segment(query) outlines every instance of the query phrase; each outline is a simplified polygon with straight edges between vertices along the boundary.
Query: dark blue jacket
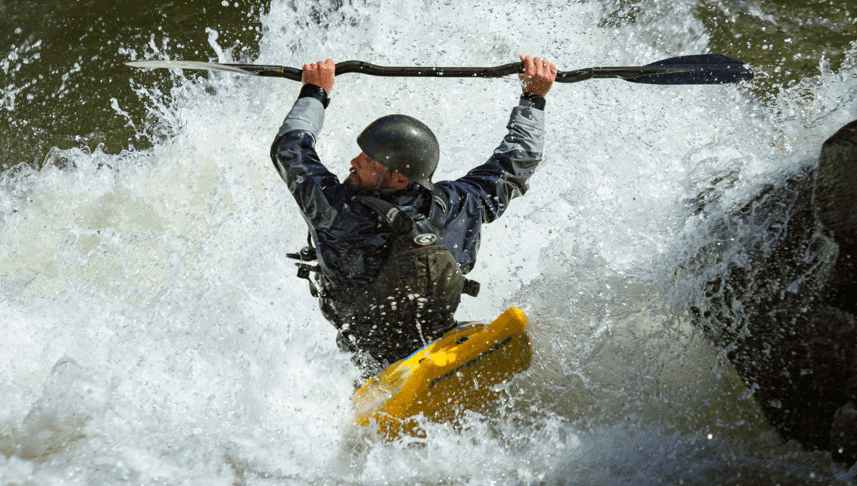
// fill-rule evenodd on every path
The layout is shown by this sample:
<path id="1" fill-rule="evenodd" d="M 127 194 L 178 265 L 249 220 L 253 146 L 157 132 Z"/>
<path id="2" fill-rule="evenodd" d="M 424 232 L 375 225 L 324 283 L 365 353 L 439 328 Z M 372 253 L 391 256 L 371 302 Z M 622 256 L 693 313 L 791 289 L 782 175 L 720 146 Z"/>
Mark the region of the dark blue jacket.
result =
<path id="1" fill-rule="evenodd" d="M 388 244 L 395 235 L 376 213 L 355 199 L 360 193 L 351 186 L 343 183 L 322 164 L 315 149 L 315 140 L 323 125 L 324 111 L 322 103 L 315 98 L 305 97 L 298 100 L 285 120 L 272 146 L 271 157 L 276 168 L 294 196 L 307 223 L 318 254 L 320 267 L 329 281 L 337 286 L 362 286 L 372 282 L 387 257 Z M 528 180 L 541 160 L 544 142 L 544 111 L 535 108 L 532 102 L 522 99 L 519 106 L 513 109 L 504 139 L 487 162 L 475 168 L 462 178 L 452 181 L 434 182 L 435 187 L 443 192 L 448 202 L 440 236 L 459 264 L 463 273 L 469 272 L 474 266 L 479 248 L 482 224 L 492 222 L 503 214 L 512 199 L 526 192 Z M 413 217 L 422 210 L 424 214 L 430 206 L 431 192 L 417 186 L 384 197 Z"/>

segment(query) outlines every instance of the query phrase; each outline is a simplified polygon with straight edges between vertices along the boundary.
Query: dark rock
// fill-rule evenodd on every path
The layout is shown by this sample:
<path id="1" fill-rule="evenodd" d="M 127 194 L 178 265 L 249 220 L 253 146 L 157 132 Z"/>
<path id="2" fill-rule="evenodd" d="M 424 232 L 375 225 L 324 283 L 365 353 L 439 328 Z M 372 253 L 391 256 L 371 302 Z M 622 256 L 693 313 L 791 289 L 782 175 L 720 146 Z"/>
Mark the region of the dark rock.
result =
<path id="1" fill-rule="evenodd" d="M 833 232 L 837 240 L 852 241 L 857 237 L 857 120 L 845 126 L 823 143 L 813 191 L 813 204 L 817 218 L 824 227 Z"/>
<path id="2" fill-rule="evenodd" d="M 809 166 L 783 183 L 766 187 L 754 199 L 739 210 L 723 214 L 712 191 L 694 203 L 697 211 L 707 214 L 712 232 L 710 244 L 703 247 L 681 268 L 702 281 L 702 292 L 694 298 L 689 311 L 708 337 L 721 348 L 756 398 L 771 424 L 785 440 L 796 440 L 809 449 L 827 449 L 846 462 L 857 455 L 857 409 L 845 405 L 857 401 L 857 266 L 855 262 L 857 234 L 857 121 L 844 127 L 825 143 L 818 169 Z"/>
<path id="3" fill-rule="evenodd" d="M 857 407 L 853 401 L 839 408 L 835 414 L 831 430 L 831 450 L 833 458 L 836 462 L 841 462 L 850 468 L 857 460 Z"/>
<path id="4" fill-rule="evenodd" d="M 839 254 L 836 266 L 836 272 L 831 279 L 830 286 L 833 290 L 829 301 L 841 308 L 857 313 L 857 120 L 845 126 L 824 142 L 819 160 L 819 164 L 813 190 L 813 205 L 817 219 L 824 229 L 829 231 L 839 246 Z"/>

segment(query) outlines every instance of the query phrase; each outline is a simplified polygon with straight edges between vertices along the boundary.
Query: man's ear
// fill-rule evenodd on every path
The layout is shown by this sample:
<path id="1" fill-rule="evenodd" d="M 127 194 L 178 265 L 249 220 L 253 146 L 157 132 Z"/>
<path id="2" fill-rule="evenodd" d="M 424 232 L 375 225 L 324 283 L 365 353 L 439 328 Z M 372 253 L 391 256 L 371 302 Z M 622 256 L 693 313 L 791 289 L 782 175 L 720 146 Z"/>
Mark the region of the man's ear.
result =
<path id="1" fill-rule="evenodd" d="M 395 189 L 400 190 L 407 188 L 409 184 L 408 178 L 402 174 L 394 171 L 391 174 L 388 179 L 389 186 Z"/>

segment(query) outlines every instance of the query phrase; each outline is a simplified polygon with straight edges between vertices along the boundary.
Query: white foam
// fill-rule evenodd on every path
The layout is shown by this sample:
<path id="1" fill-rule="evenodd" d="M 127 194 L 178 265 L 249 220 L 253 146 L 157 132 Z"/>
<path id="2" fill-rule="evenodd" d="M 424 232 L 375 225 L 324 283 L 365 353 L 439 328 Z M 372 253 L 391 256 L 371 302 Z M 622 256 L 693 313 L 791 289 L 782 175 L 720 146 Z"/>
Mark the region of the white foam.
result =
<path id="1" fill-rule="evenodd" d="M 692 329 L 670 330 L 681 316 L 657 316 L 671 271 L 661 265 L 693 235 L 694 224 L 682 205 L 708 177 L 729 166 L 739 179 L 723 200 L 739 202 L 756 187 L 806 163 L 824 138 L 855 116 L 853 64 L 841 73 L 826 73 L 807 89 L 816 98 L 779 97 L 783 110 L 759 105 L 742 86 L 658 87 L 605 79 L 554 87 L 548 98 L 548 149 L 527 195 L 485 231 L 478 265 L 471 276 L 484 284 L 479 300 L 465 297 L 460 319 L 491 319 L 510 304 L 522 305 L 533 318 L 534 367 L 509 389 L 509 395 L 492 420 L 473 416 L 459 433 L 447 425 L 429 426 L 427 439 L 382 445 L 352 428 L 349 396 L 356 373 L 334 344 L 334 334 L 285 254 L 303 246 L 307 228 L 269 160 L 269 144 L 298 92 L 298 82 L 214 73 L 204 81 L 183 72 L 169 94 L 135 84 L 159 124 L 139 129 L 154 141 L 154 148 L 115 155 L 77 150 L 53 150 L 41 171 L 20 170 L 0 183 L 0 318 L 5 338 L 0 348 L 0 390 L 11 407 L 0 412 L 0 477 L 4 482 L 137 483 L 448 483 L 463 484 L 565 482 L 568 470 L 600 482 L 623 482 L 624 476 L 595 473 L 626 462 L 627 452 L 601 453 L 626 442 L 625 435 L 640 423 L 655 423 L 632 443 L 675 451 L 701 432 L 700 417 L 677 417 L 707 399 L 691 394 L 685 402 L 657 405 L 684 392 L 680 369 L 712 385 L 725 373 Z M 314 17 L 315 4 L 274 0 L 265 18 L 259 63 L 297 66 L 328 58 L 392 65 L 490 66 L 515 61 L 518 54 L 532 53 L 555 60 L 561 71 L 593 66 L 636 65 L 706 49 L 701 25 L 685 7 L 658 5 L 657 13 L 638 26 L 598 27 L 605 12 L 595 1 L 557 6 L 544 2 L 357 2 Z M 415 115 L 435 129 L 443 155 L 436 179 L 455 178 L 486 159 L 501 139 L 519 92 L 518 80 L 391 79 L 346 75 L 339 77 L 317 149 L 333 172 L 344 175 L 360 130 L 376 117 L 393 112 Z M 666 386 L 664 396 L 643 395 L 625 387 L 648 380 L 630 367 Z M 679 453 L 650 467 L 650 475 L 669 474 L 682 461 L 698 457 Z M 153 41 L 139 51 L 169 57 L 167 44 Z M 603 426 L 630 410 L 644 417 L 626 418 L 630 428 Z M 612 404 L 599 419 L 591 403 Z M 230 58 L 211 35 L 217 58 Z M 20 445 L 30 451 L 26 457 L 10 454 Z"/>

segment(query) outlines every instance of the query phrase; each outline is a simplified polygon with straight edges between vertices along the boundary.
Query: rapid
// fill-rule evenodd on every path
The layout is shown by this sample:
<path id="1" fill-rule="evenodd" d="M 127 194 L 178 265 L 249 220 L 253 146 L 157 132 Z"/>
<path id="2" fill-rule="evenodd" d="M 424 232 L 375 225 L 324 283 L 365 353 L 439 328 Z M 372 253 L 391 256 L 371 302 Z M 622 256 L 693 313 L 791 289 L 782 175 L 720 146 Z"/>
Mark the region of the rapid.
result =
<path id="1" fill-rule="evenodd" d="M 857 44 L 837 70 L 820 61 L 817 74 L 763 101 L 746 84 L 714 86 L 652 86 L 607 79 L 554 85 L 547 99 L 547 151 L 526 195 L 484 231 L 477 266 L 468 276 L 483 284 L 479 298 L 463 297 L 459 320 L 491 320 L 512 305 L 530 316 L 533 365 L 506 386 L 493 414 L 467 416 L 461 425 L 426 424 L 426 436 L 386 443 L 353 425 L 350 397 L 358 373 L 334 343 L 335 334 L 286 255 L 305 245 L 306 227 L 289 192 L 269 161 L 270 143 L 301 88 L 298 82 L 224 74 L 173 70 L 166 86 L 149 83 L 143 72 L 132 69 L 100 90 L 134 90 L 146 109 L 144 124 L 115 98 L 107 104 L 147 146 L 109 153 L 101 147 L 52 148 L 38 168 L 23 163 L 3 172 L 0 183 L 0 484 L 221 484 L 356 485 L 627 484 L 848 483 L 855 476 L 831 462 L 826 452 L 810 452 L 779 440 L 731 366 L 689 321 L 686 305 L 702 291 L 697 279 L 682 272 L 679 264 L 708 242 L 711 227 L 689 202 L 705 191 L 716 191 L 721 215 L 744 204 L 764 184 L 775 184 L 815 163 L 822 141 L 857 116 Z M 495 66 L 528 54 L 549 58 L 562 70 L 596 66 L 640 65 L 678 55 L 710 52 L 707 30 L 687 5 L 647 2 L 654 14 L 634 24 L 609 23 L 610 8 L 603 3 L 384 0 L 327 4 L 274 0 L 259 15 L 258 57 L 248 58 L 214 27 L 203 30 L 209 49 L 194 60 L 299 66 L 319 60 L 362 60 L 380 65 Z M 508 116 L 520 93 L 519 79 L 379 78 L 349 74 L 338 77 L 316 149 L 333 173 L 346 176 L 360 130 L 381 115 L 403 112 L 431 126 L 441 144 L 441 161 L 434 180 L 455 179 L 486 160 L 503 137 Z M 126 60 L 172 58 L 169 35 L 155 32 L 150 42 L 116 48 Z"/>

